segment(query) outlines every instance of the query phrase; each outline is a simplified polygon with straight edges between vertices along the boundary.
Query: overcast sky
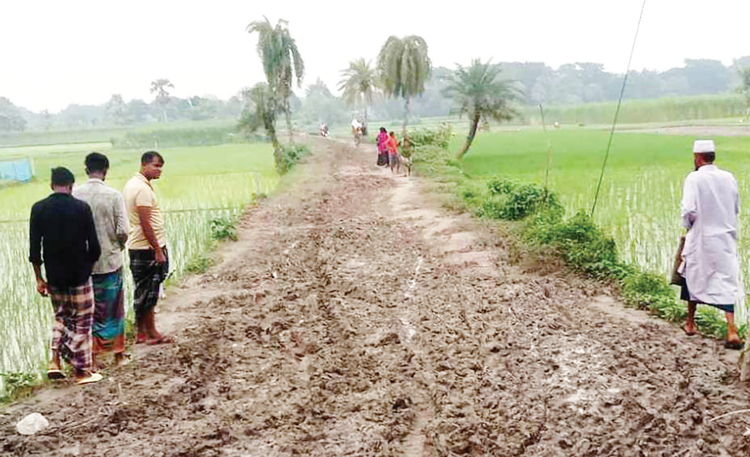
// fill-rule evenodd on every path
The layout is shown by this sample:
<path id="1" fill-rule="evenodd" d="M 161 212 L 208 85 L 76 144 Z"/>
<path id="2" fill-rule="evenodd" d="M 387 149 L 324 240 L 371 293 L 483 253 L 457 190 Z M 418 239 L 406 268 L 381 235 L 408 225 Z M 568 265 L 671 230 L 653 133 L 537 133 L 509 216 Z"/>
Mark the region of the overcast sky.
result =
<path id="1" fill-rule="evenodd" d="M 306 63 L 306 85 L 320 77 L 334 90 L 341 70 L 355 57 L 374 59 L 387 36 L 417 34 L 426 39 L 434 66 L 452 66 L 456 63 L 467 64 L 473 56 L 496 61 L 542 61 L 555 67 L 568 62 L 601 62 L 610 71 L 624 71 L 642 0 L 497 0 L 456 2 L 403 0 L 374 2 L 291 0 L 214 0 L 210 1 L 134 0 L 115 2 L 96 0 L 0 0 L 0 94 L 29 109 L 57 111 L 71 103 L 102 104 L 115 92 L 127 99 L 140 98 L 150 101 L 149 82 L 157 78 L 168 78 L 175 84 L 174 95 L 181 97 L 212 94 L 225 99 L 264 78 L 255 49 L 257 37 L 244 31 L 248 23 L 266 16 L 274 23 L 280 18 L 286 19 Z M 648 0 L 632 68 L 662 70 L 681 65 L 685 58 L 715 58 L 728 64 L 735 58 L 750 54 L 747 21 L 750 16 L 750 0 Z"/>

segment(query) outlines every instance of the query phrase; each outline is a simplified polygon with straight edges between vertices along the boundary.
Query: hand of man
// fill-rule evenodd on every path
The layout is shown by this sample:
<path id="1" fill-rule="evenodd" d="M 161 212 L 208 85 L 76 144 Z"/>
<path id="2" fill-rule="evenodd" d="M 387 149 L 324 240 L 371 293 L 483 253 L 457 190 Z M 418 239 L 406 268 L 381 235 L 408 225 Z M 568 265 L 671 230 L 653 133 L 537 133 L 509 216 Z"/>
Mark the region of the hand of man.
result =
<path id="1" fill-rule="evenodd" d="M 37 290 L 40 295 L 44 297 L 48 296 L 49 292 L 48 284 L 42 279 L 37 279 Z"/>
<path id="2" fill-rule="evenodd" d="M 166 256 L 165 255 L 162 249 L 157 249 L 155 255 L 155 259 L 156 263 L 161 264 L 163 264 L 167 262 Z"/>

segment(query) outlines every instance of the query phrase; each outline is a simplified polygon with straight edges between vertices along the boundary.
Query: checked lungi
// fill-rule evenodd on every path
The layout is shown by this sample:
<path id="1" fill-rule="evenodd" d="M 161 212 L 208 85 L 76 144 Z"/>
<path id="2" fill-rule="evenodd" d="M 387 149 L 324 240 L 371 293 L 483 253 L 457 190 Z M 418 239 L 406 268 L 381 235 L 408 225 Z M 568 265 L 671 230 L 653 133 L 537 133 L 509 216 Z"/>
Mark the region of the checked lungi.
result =
<path id="1" fill-rule="evenodd" d="M 120 353 L 125 352 L 125 316 L 123 282 L 123 275 L 122 268 L 110 273 L 92 275 L 92 282 L 94 293 L 95 309 L 92 336 L 94 354 L 109 352 Z"/>
<path id="2" fill-rule="evenodd" d="M 51 350 L 58 352 L 65 361 L 79 371 L 89 371 L 92 367 L 92 326 L 94 315 L 94 298 L 91 280 L 83 285 L 74 287 L 58 287 L 49 285 L 50 296 L 55 312 L 55 320 L 53 326 Z"/>
<path id="3" fill-rule="evenodd" d="M 169 270 L 169 259 L 166 247 L 164 247 L 163 252 L 168 261 L 163 264 L 158 264 L 155 260 L 155 250 L 129 250 L 130 266 L 135 285 L 133 304 L 137 322 L 139 322 L 145 314 L 156 306 L 159 296 L 161 283 L 166 280 Z"/>

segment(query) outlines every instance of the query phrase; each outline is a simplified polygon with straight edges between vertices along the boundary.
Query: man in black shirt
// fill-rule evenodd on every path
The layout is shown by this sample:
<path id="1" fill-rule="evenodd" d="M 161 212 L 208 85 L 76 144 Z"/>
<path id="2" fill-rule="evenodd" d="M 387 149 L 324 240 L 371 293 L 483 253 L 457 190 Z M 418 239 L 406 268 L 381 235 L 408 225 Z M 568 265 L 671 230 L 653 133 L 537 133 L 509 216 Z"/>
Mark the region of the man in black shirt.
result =
<path id="1" fill-rule="evenodd" d="M 68 169 L 60 167 L 52 170 L 51 183 L 53 194 L 33 205 L 30 220 L 30 259 L 35 271 L 38 292 L 43 296 L 50 296 L 55 312 L 51 350 L 52 356 L 47 376 L 54 380 L 64 377 L 60 364 L 60 357 L 75 368 L 75 374 L 79 384 L 85 384 L 102 380 L 101 375 L 92 371 L 92 331 L 94 300 L 91 279 L 91 271 L 101 252 L 90 207 L 84 202 L 71 196 L 75 176 Z M 41 269 L 43 263 L 47 279 L 43 278 Z"/>

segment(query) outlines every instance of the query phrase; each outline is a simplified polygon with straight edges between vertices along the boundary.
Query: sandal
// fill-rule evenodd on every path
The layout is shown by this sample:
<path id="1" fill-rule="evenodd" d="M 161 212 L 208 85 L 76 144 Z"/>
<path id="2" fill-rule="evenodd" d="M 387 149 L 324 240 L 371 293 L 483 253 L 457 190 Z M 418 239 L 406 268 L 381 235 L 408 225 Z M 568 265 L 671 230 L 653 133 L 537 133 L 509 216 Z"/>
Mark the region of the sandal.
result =
<path id="1" fill-rule="evenodd" d="M 51 380 L 56 380 L 65 379 L 65 374 L 59 369 L 49 369 L 47 372 L 47 378 Z"/>
<path id="2" fill-rule="evenodd" d="M 737 350 L 741 350 L 743 347 L 745 345 L 741 342 L 733 342 L 725 341 L 724 346 L 726 349 Z"/>
<path id="3" fill-rule="evenodd" d="M 92 373 L 87 377 L 79 379 L 77 382 L 78 385 L 82 385 L 94 383 L 101 381 L 103 378 L 102 374 L 96 373 Z"/>

